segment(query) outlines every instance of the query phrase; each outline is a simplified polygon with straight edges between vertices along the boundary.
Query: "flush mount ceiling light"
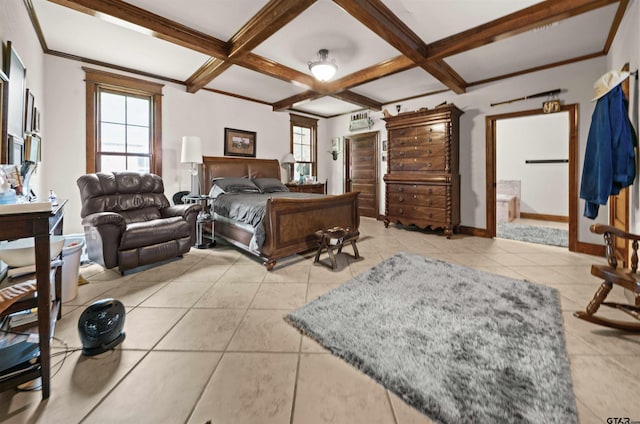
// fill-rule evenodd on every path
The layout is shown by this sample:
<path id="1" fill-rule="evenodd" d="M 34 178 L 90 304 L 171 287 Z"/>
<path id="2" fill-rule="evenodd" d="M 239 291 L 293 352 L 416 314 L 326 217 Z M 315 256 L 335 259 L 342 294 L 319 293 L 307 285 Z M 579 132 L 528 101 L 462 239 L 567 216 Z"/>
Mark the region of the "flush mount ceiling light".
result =
<path id="1" fill-rule="evenodd" d="M 334 59 L 329 62 L 328 55 L 328 49 L 322 49 L 318 51 L 318 56 L 319 60 L 315 61 L 308 62 L 309 69 L 315 78 L 320 81 L 327 81 L 333 77 L 337 70 L 337 66 Z"/>

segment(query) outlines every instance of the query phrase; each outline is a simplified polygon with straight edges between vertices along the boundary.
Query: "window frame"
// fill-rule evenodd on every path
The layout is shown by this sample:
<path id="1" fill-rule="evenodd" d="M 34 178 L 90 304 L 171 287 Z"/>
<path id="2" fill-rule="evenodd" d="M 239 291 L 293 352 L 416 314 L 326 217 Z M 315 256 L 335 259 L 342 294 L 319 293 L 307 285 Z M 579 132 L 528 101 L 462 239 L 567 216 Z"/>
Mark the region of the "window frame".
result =
<path id="1" fill-rule="evenodd" d="M 294 114 L 290 114 L 290 152 L 294 154 L 294 126 L 306 128 L 310 129 L 311 139 L 311 162 L 300 162 L 296 161 L 296 163 L 311 163 L 311 175 L 318 177 L 317 176 L 317 145 L 318 119 L 308 117 Z"/>
<path id="2" fill-rule="evenodd" d="M 149 172 L 162 176 L 162 89 L 165 85 L 99 70 L 82 67 L 85 72 L 86 94 L 86 173 L 100 172 L 98 148 L 99 110 L 98 100 L 100 91 L 108 92 L 125 95 L 149 97 L 151 102 L 150 127 L 150 133 L 151 142 L 149 154 Z"/>

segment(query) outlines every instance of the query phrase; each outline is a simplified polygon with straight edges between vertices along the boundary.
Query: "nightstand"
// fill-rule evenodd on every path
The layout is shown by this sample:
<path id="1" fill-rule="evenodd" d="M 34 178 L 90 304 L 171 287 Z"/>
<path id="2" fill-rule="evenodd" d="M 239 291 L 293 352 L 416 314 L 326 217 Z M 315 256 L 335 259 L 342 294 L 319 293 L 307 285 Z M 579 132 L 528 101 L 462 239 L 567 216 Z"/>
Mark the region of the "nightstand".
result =
<path id="1" fill-rule="evenodd" d="M 214 221 L 209 209 L 208 202 L 211 198 L 207 195 L 201 195 L 197 196 L 184 196 L 184 201 L 192 203 L 199 202 L 201 208 L 196 220 L 196 244 L 193 246 L 199 249 L 206 249 L 215 246 L 214 231 Z M 211 237 L 206 237 L 204 234 L 204 228 L 207 223 L 211 223 Z M 204 242 L 205 237 L 211 241 Z"/>
<path id="2" fill-rule="evenodd" d="M 311 183 L 297 184 L 287 183 L 285 185 L 288 187 L 289 191 L 294 192 L 315 193 L 320 194 L 325 194 L 325 183 Z"/>

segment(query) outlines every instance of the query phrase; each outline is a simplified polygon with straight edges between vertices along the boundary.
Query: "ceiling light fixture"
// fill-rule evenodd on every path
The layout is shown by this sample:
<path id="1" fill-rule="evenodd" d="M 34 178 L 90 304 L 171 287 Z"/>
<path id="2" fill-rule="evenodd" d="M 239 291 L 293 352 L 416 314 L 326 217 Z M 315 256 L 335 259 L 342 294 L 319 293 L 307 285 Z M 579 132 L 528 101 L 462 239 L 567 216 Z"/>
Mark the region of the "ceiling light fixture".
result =
<path id="1" fill-rule="evenodd" d="M 318 51 L 318 56 L 319 60 L 315 61 L 308 62 L 309 69 L 315 78 L 320 81 L 327 81 L 333 77 L 337 70 L 337 66 L 334 59 L 329 61 L 328 56 L 328 49 L 322 49 Z"/>

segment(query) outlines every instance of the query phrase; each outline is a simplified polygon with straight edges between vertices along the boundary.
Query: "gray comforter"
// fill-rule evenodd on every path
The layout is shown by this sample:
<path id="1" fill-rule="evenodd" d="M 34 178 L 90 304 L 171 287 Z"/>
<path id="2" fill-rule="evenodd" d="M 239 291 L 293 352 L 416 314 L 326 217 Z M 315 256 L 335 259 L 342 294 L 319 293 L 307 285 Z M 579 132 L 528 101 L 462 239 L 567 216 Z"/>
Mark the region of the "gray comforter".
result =
<path id="1" fill-rule="evenodd" d="M 249 247 L 253 250 L 258 250 L 263 245 L 265 238 L 265 229 L 263 223 L 266 207 L 266 202 L 268 198 L 304 198 L 323 197 L 324 195 L 308 193 L 288 192 L 276 192 L 272 193 L 228 193 L 219 195 L 213 202 L 213 211 L 217 214 L 250 225 L 255 229 L 254 236 Z"/>

